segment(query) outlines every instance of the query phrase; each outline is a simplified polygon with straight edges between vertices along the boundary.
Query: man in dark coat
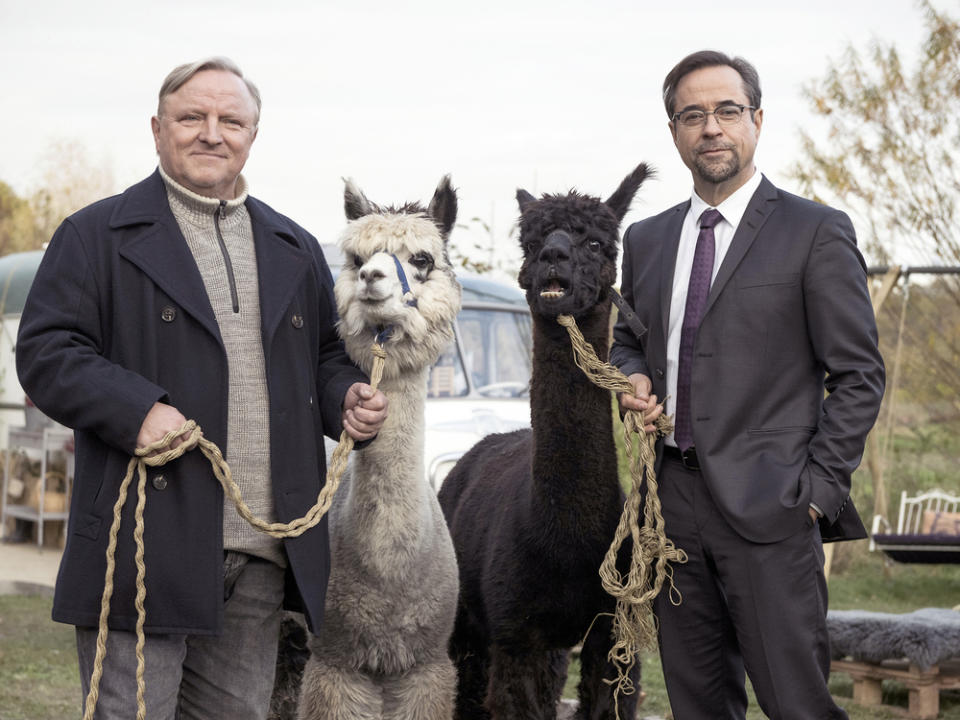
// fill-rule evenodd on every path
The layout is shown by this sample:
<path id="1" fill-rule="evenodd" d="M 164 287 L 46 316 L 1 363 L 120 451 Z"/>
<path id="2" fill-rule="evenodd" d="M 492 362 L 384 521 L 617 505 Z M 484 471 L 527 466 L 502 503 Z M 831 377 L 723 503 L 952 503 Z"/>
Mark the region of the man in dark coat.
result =
<path id="1" fill-rule="evenodd" d="M 65 220 L 50 242 L 23 312 L 17 346 L 17 367 L 24 390 L 45 413 L 76 431 L 76 468 L 67 542 L 56 585 L 53 619 L 75 625 L 85 695 L 93 666 L 113 506 L 131 454 L 193 419 L 222 450 L 250 508 L 265 520 L 287 522 L 301 516 L 313 505 L 325 480 L 324 435 L 337 439 L 343 429 L 361 443 L 374 437 L 386 416 L 386 399 L 349 360 L 336 333 L 337 316 L 330 271 L 313 236 L 250 195 L 241 172 L 257 130 L 260 94 L 230 60 L 216 58 L 177 67 L 161 86 L 158 112 L 152 123 L 159 159 L 158 171 L 120 195 L 95 203 Z M 330 563 L 326 520 L 298 537 L 280 540 L 255 532 L 226 500 L 207 460 L 196 450 L 149 473 L 145 509 L 147 715 L 152 718 L 264 718 L 269 704 L 282 604 L 300 606 L 313 629 L 321 622 Z M 136 706 L 134 647 L 136 581 L 133 501 L 123 511 L 109 623 L 110 631 L 96 718 L 131 717 Z"/>
<path id="2" fill-rule="evenodd" d="M 744 670 L 749 674 L 760 705 L 770 718 L 846 718 L 826 688 L 829 664 L 822 540 L 864 538 L 864 529 L 849 497 L 852 473 L 860 462 L 867 433 L 876 419 L 885 385 L 863 259 L 857 249 L 853 227 L 845 214 L 779 190 L 755 169 L 754 154 L 763 119 L 758 74 L 749 62 L 706 50 L 686 57 L 667 75 L 663 97 L 674 143 L 693 176 L 694 192 L 687 202 L 631 226 L 624 237 L 623 293 L 647 329 L 639 338 L 623 321 L 616 323 L 611 360 L 631 378 L 636 395 L 621 394 L 621 407 L 644 412 L 649 432 L 665 398 L 676 429 L 658 448 L 660 497 L 668 535 L 690 558 L 673 569 L 682 602 L 674 606 L 665 592 L 655 603 L 666 683 L 674 716 L 686 720 L 745 717 Z"/>

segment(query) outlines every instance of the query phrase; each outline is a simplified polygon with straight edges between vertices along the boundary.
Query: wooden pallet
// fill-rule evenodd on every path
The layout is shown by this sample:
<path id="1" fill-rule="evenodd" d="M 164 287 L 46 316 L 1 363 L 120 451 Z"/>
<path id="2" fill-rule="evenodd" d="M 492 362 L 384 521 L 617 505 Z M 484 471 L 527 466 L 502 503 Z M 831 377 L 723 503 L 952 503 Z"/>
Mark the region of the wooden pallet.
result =
<path id="1" fill-rule="evenodd" d="M 902 714 L 913 720 L 935 720 L 939 713 L 939 690 L 960 688 L 960 659 L 945 662 L 923 671 L 906 660 L 888 660 L 878 664 L 845 659 L 831 661 L 831 671 L 849 674 L 853 681 L 853 701 L 864 706 L 881 706 L 886 710 Z M 883 679 L 895 680 L 906 686 L 909 693 L 908 709 L 883 704 L 881 685 Z"/>

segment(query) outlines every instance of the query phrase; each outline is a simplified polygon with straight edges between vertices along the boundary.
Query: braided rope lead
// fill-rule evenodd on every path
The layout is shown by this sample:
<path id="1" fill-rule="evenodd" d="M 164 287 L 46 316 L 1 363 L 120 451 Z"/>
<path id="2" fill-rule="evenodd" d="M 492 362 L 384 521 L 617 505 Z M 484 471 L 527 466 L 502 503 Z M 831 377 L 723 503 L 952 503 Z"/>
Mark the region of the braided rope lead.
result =
<path id="1" fill-rule="evenodd" d="M 672 563 L 684 563 L 687 559 L 686 552 L 675 547 L 666 535 L 654 469 L 656 436 L 672 432 L 672 422 L 662 414 L 656 419 L 656 433 L 645 434 L 642 413 L 630 409 L 624 416 L 624 442 L 630 469 L 632 487 L 614 537 L 599 571 L 603 588 L 617 600 L 612 624 L 614 643 L 607 658 L 617 669 L 615 697 L 636 691 L 629 676 L 639 651 L 656 647 L 657 630 L 651 602 L 668 583 L 670 601 L 679 605 L 681 597 L 673 582 Z M 626 392 L 632 395 L 635 391 L 631 382 L 615 367 L 599 359 L 594 350 L 582 335 L 573 317 L 561 314 L 556 320 L 570 335 L 575 363 L 595 385 L 615 393 Z M 630 567 L 626 578 L 616 568 L 618 552 L 628 536 L 633 540 Z M 645 506 L 641 492 L 645 481 L 647 488 Z M 639 436 L 636 450 L 633 441 L 634 435 Z"/>
<path id="2" fill-rule="evenodd" d="M 345 469 L 355 442 L 344 430 L 332 455 L 325 482 L 313 507 L 302 517 L 287 523 L 269 523 L 254 516 L 242 497 L 240 487 L 233 479 L 231 471 L 216 444 L 204 438 L 195 421 L 189 419 L 180 429 L 169 432 L 160 440 L 137 450 L 130 460 L 115 503 L 106 556 L 106 571 L 99 620 L 94 666 L 86 699 L 83 720 L 92 720 L 98 699 L 109 628 L 107 622 L 114 586 L 115 556 L 122 511 L 134 473 L 138 475 L 134 538 L 136 545 L 135 561 L 137 570 L 135 606 L 137 611 L 136 644 L 137 720 L 145 720 L 144 644 L 145 602 L 146 593 L 143 531 L 147 466 L 161 466 L 179 457 L 196 446 L 210 462 L 213 472 L 226 494 L 234 503 L 239 514 L 256 529 L 275 538 L 296 537 L 318 524 L 329 509 Z M 373 357 L 370 386 L 375 392 L 381 381 L 386 354 L 381 344 L 371 346 Z M 169 447 L 174 439 L 189 433 L 189 438 L 174 448 Z"/>

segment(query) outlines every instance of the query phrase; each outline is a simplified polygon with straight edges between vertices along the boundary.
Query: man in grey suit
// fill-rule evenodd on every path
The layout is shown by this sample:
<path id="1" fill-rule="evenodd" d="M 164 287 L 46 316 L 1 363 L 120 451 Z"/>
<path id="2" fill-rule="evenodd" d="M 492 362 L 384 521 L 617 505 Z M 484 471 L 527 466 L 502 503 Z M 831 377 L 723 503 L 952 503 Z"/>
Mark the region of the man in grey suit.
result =
<path id="1" fill-rule="evenodd" d="M 745 718 L 744 672 L 748 673 L 762 708 L 771 719 L 847 718 L 828 693 L 829 643 L 826 628 L 827 592 L 823 569 L 822 539 L 861 539 L 866 533 L 849 497 L 852 473 L 860 462 L 867 433 L 877 417 L 884 387 L 884 371 L 864 268 L 850 220 L 844 213 L 779 190 L 757 171 L 753 157 L 764 119 L 758 75 L 748 61 L 704 50 L 684 58 L 667 76 L 662 89 L 673 140 L 694 181 L 690 200 L 629 227 L 624 238 L 622 293 L 647 329 L 639 338 L 624 321 L 616 323 L 611 360 L 631 378 L 636 394 L 619 396 L 621 408 L 642 411 L 650 433 L 664 398 L 677 427 L 658 447 L 660 496 L 668 535 L 690 558 L 673 569 L 682 602 L 675 606 L 665 592 L 655 603 L 665 678 L 675 719 Z"/>

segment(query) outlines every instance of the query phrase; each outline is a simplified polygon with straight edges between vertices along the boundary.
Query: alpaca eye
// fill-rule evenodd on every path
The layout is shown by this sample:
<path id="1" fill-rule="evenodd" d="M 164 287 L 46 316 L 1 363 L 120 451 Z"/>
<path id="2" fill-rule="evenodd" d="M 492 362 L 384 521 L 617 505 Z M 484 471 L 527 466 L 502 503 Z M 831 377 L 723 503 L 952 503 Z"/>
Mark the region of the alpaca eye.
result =
<path id="1" fill-rule="evenodd" d="M 364 264 L 362 259 L 359 255 L 355 254 L 352 257 L 352 261 L 355 268 L 360 269 Z"/>
<path id="2" fill-rule="evenodd" d="M 410 263 L 420 271 L 433 269 L 434 261 L 433 256 L 426 252 L 420 252 L 410 258 Z"/>
<path id="3" fill-rule="evenodd" d="M 601 243 L 597 240 L 593 239 L 588 242 L 588 246 L 592 251 L 596 251 L 600 249 Z"/>

